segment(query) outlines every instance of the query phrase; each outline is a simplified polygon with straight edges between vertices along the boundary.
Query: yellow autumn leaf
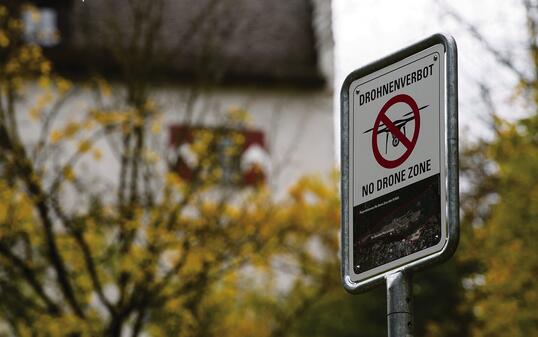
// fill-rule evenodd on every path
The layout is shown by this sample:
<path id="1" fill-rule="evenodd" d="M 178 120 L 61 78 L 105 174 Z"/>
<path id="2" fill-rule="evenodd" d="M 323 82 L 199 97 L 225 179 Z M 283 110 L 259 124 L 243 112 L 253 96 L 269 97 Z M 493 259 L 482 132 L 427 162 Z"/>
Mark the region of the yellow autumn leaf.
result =
<path id="1" fill-rule="evenodd" d="M 62 78 L 60 78 L 56 81 L 56 85 L 60 94 L 63 94 L 70 90 L 72 86 L 72 83 L 69 81 Z"/>
<path id="2" fill-rule="evenodd" d="M 73 168 L 69 165 L 67 165 L 63 170 L 63 175 L 65 179 L 71 182 L 73 182 L 76 178 Z"/>
<path id="3" fill-rule="evenodd" d="M 101 160 L 102 156 L 102 152 L 101 150 L 96 148 L 97 149 L 94 149 L 92 153 L 94 160 L 98 161 Z"/>
<path id="4" fill-rule="evenodd" d="M 51 71 L 51 67 L 52 67 L 50 62 L 48 61 L 43 61 L 40 65 L 40 69 L 43 74 L 47 74 L 48 75 Z"/>
<path id="5" fill-rule="evenodd" d="M 151 132 L 154 134 L 159 134 L 161 131 L 161 123 L 157 121 L 156 121 L 152 123 L 151 128 Z"/>
<path id="6" fill-rule="evenodd" d="M 63 137 L 63 135 L 61 131 L 57 130 L 53 130 L 51 133 L 50 139 L 53 144 L 57 144 Z"/>
<path id="7" fill-rule="evenodd" d="M 91 141 L 87 140 L 82 140 L 78 145 L 78 152 L 82 153 L 86 153 L 90 150 L 92 145 Z"/>
<path id="8" fill-rule="evenodd" d="M 112 89 L 108 82 L 102 79 L 98 79 L 97 82 L 98 87 L 102 96 L 105 97 L 110 97 L 112 94 Z"/>
<path id="9" fill-rule="evenodd" d="M 7 35 L 4 30 L 0 30 L 0 47 L 5 48 L 9 47 L 10 41 Z"/>
<path id="10" fill-rule="evenodd" d="M 46 89 L 50 87 L 51 81 L 49 77 L 45 76 L 41 76 L 38 81 L 39 86 L 43 89 Z"/>
<path id="11" fill-rule="evenodd" d="M 31 108 L 29 112 L 30 118 L 35 121 L 39 120 L 41 116 L 42 112 L 40 109 L 36 108 Z"/>

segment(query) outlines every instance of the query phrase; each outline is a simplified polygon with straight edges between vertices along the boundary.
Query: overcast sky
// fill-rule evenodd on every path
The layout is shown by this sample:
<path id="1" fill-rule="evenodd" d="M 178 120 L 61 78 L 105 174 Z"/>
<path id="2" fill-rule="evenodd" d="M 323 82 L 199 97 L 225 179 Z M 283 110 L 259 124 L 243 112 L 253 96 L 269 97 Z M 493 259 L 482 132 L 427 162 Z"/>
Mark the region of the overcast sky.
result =
<path id="1" fill-rule="evenodd" d="M 490 83 L 494 91 L 494 97 L 500 108 L 500 113 L 507 117 L 521 116 L 521 109 L 517 108 L 511 100 L 516 82 L 514 77 L 507 71 L 501 68 L 474 38 L 459 24 L 444 13 L 442 6 L 435 0 L 333 0 L 336 74 L 335 92 L 338 101 L 342 81 L 348 73 L 375 60 L 438 32 L 444 32 L 453 35 L 458 43 L 459 61 L 459 80 L 461 133 L 465 133 L 464 138 L 470 135 L 486 135 L 485 110 L 478 96 L 478 82 Z M 489 38 L 496 47 L 513 56 L 523 64 L 526 56 L 521 55 L 524 21 L 520 6 L 521 0 L 452 0 L 446 2 L 458 13 L 479 28 L 484 35 Z M 336 121 L 337 144 L 339 142 L 339 106 L 336 102 L 337 112 L 335 117 Z"/>

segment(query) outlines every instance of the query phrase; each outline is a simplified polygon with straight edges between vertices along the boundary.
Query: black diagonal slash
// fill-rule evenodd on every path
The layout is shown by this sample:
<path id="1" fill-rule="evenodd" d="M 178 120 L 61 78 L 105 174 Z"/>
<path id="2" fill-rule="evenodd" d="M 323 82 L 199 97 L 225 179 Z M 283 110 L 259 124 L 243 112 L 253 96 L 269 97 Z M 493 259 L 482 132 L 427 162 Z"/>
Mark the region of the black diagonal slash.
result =
<path id="1" fill-rule="evenodd" d="M 411 142 L 400 130 L 386 115 L 381 115 L 381 120 L 392 134 L 408 149 L 412 147 L 413 145 Z"/>
<path id="2" fill-rule="evenodd" d="M 414 116 L 408 117 L 414 113 L 412 111 L 403 115 L 404 118 L 393 121 L 391 121 L 385 114 L 381 120 L 386 127 L 381 129 L 378 128 L 378 134 L 387 133 L 387 142 L 388 140 L 389 133 L 394 135 L 408 150 L 410 145 L 412 147 L 411 141 L 401 132 L 400 128 L 405 128 L 407 123 L 414 120 Z M 428 107 L 430 105 L 425 105 L 421 107 L 420 106 L 419 111 L 420 111 Z M 362 133 L 367 133 L 373 131 L 373 128 L 370 128 Z"/>

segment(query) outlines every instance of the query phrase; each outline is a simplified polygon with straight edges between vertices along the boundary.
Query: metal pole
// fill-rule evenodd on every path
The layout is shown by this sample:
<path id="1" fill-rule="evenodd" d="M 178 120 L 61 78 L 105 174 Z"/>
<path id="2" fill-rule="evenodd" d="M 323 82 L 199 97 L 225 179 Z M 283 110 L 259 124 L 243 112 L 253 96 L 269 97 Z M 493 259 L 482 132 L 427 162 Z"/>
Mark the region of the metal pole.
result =
<path id="1" fill-rule="evenodd" d="M 413 302 L 412 291 L 412 284 L 411 273 L 399 271 L 386 276 L 387 294 L 387 311 L 388 337 L 412 337 L 414 328 L 413 315 L 413 310 L 412 306 Z"/>

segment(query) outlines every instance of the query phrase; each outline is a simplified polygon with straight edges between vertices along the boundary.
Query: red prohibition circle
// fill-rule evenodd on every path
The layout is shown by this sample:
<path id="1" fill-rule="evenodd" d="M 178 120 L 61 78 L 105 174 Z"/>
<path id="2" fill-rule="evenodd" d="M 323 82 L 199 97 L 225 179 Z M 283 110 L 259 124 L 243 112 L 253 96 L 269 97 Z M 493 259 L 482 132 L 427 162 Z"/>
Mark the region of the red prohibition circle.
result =
<path id="1" fill-rule="evenodd" d="M 405 94 L 401 94 L 393 97 L 384 104 L 375 121 L 372 133 L 372 148 L 375 159 L 380 165 L 386 168 L 395 168 L 402 164 L 411 154 L 417 142 L 420 128 L 420 118 L 418 105 L 411 96 Z M 389 118 L 386 113 L 390 107 L 397 103 L 406 103 L 412 110 L 415 124 L 413 136 L 411 140 L 407 138 L 393 122 Z M 394 160 L 389 160 L 384 158 L 379 151 L 377 139 L 378 133 L 378 129 L 381 123 L 385 124 L 390 133 L 398 139 L 402 145 L 406 146 L 406 151 L 398 158 Z"/>

